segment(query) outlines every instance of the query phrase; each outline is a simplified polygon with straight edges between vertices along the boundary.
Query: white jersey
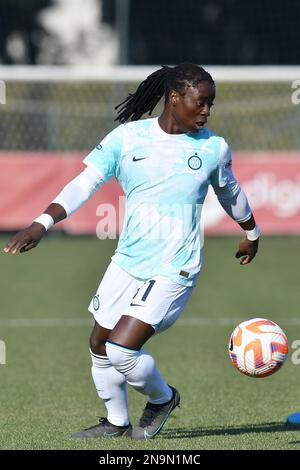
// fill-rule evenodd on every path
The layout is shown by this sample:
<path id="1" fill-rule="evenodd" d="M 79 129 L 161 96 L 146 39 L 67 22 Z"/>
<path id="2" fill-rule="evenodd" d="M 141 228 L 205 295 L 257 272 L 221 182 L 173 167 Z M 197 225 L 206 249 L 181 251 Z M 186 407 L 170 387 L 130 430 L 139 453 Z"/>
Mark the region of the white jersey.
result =
<path id="1" fill-rule="evenodd" d="M 225 186 L 232 177 L 230 149 L 224 140 L 205 128 L 196 133 L 178 134 L 168 134 L 161 129 L 157 118 L 153 118 L 120 125 L 105 137 L 84 160 L 85 164 L 96 168 L 105 182 L 115 176 L 123 189 L 126 197 L 125 220 L 113 261 L 134 277 L 145 280 L 158 275 L 166 276 L 175 282 L 188 286 L 194 286 L 201 267 L 201 253 L 200 224 L 201 210 L 210 183 L 216 190 Z"/>

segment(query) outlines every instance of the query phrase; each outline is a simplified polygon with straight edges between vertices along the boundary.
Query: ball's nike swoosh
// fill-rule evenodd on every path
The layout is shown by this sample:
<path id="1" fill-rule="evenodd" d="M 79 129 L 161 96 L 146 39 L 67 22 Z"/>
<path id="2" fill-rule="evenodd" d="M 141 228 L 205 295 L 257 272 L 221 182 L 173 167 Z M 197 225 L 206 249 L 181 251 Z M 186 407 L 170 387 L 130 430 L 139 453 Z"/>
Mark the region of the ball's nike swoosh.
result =
<path id="1" fill-rule="evenodd" d="M 148 157 L 144 157 L 140 158 L 133 157 L 132 161 L 136 162 L 137 161 L 145 159 L 149 158 Z"/>

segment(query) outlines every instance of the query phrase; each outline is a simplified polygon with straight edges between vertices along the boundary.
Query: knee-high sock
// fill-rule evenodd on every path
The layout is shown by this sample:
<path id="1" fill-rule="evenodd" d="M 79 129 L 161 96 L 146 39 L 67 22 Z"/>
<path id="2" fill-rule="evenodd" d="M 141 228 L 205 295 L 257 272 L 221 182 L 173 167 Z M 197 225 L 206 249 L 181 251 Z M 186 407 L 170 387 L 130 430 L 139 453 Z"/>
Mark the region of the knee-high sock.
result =
<path id="1" fill-rule="evenodd" d="M 119 372 L 125 376 L 128 384 L 129 384 L 138 391 L 148 396 L 151 403 L 156 404 L 161 404 L 169 401 L 172 397 L 172 391 L 165 381 L 164 381 L 157 368 L 155 361 L 151 355 L 142 349 L 138 351 L 125 348 L 114 343 L 106 342 L 106 352 L 111 363 Z"/>
<path id="2" fill-rule="evenodd" d="M 90 350 L 92 361 L 92 375 L 98 395 L 104 402 L 108 413 L 107 417 L 108 421 L 117 426 L 125 426 L 129 424 L 128 408 L 126 390 L 126 380 L 123 374 L 117 371 L 111 364 L 107 356 L 100 356 L 95 354 Z"/>

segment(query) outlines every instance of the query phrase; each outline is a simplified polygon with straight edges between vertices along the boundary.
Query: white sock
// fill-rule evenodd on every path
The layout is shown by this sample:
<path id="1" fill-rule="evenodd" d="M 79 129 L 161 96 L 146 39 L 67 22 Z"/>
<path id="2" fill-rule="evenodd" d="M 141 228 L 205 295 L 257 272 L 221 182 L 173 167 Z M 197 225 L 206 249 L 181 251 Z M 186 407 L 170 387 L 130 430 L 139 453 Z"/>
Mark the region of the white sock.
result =
<path id="1" fill-rule="evenodd" d="M 126 377 L 126 380 L 133 388 L 149 397 L 148 401 L 154 404 L 162 404 L 172 399 L 172 390 L 162 378 L 157 368 L 155 361 L 151 355 L 142 349 L 138 351 L 125 348 L 114 343 L 106 342 L 106 349 L 108 357 L 112 365 L 121 373 Z"/>
<path id="2" fill-rule="evenodd" d="M 108 413 L 107 418 L 109 422 L 117 426 L 125 426 L 129 424 L 128 407 L 126 389 L 126 378 L 112 366 L 107 356 L 100 356 L 95 354 L 90 350 L 92 361 L 92 375 L 98 395 L 104 402 Z"/>

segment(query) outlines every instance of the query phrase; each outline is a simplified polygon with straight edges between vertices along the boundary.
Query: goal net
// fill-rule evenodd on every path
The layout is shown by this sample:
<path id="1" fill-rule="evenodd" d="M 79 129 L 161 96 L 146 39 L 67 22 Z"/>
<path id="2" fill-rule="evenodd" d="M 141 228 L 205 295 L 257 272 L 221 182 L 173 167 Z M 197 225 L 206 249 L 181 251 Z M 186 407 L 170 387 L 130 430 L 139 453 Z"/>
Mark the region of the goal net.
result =
<path id="1" fill-rule="evenodd" d="M 6 95 L 5 104 L 0 105 L 1 118 L 0 123 L 1 140 L 0 145 L 1 150 L 54 150 L 65 151 L 90 149 L 117 124 L 114 120 L 116 116 L 115 106 L 126 98 L 128 92 L 134 92 L 138 83 L 158 67 L 108 67 L 103 69 L 63 67 L 9 67 L 1 66 L 0 71 L 0 80 L 5 83 Z M 208 127 L 217 134 L 223 136 L 234 150 L 294 150 L 300 148 L 300 105 L 297 106 L 297 88 L 300 88 L 300 67 L 227 67 L 205 66 L 216 81 L 217 95 Z M 154 117 L 162 110 L 163 101 L 153 112 Z"/>

